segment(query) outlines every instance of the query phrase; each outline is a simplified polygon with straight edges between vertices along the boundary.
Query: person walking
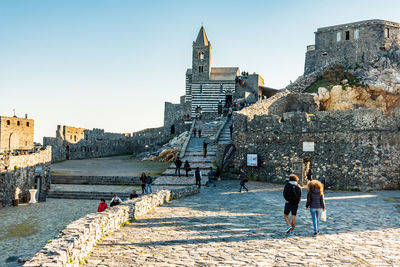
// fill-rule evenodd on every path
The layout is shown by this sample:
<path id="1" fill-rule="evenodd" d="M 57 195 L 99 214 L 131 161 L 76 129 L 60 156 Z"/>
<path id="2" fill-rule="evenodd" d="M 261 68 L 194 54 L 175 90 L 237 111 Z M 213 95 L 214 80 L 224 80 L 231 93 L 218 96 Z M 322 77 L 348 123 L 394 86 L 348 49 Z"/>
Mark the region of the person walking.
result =
<path id="1" fill-rule="evenodd" d="M 203 142 L 203 158 L 206 158 L 207 154 L 207 146 L 208 144 L 205 139 Z"/>
<path id="2" fill-rule="evenodd" d="M 230 138 L 232 139 L 233 128 L 233 124 L 231 124 L 229 128 L 230 132 Z"/>
<path id="3" fill-rule="evenodd" d="M 212 168 L 211 166 L 208 174 L 208 185 L 210 186 L 212 183 L 215 188 L 216 186 L 216 185 L 214 177 L 214 172 Z"/>
<path id="4" fill-rule="evenodd" d="M 201 185 L 202 174 L 198 166 L 195 171 L 194 176 L 196 182 L 196 186 L 197 184 L 200 189 Z"/>
<path id="5" fill-rule="evenodd" d="M 191 167 L 187 159 L 184 164 L 184 168 L 186 173 L 186 177 L 188 177 L 188 174 L 191 169 Z"/>
<path id="6" fill-rule="evenodd" d="M 108 208 L 108 206 L 105 200 L 106 199 L 101 199 L 101 202 L 99 204 L 97 212 L 98 210 L 98 212 L 102 212 Z"/>
<path id="7" fill-rule="evenodd" d="M 142 194 L 145 194 L 146 188 L 146 182 L 147 178 L 145 173 L 143 171 L 140 177 L 142 192 Z"/>
<path id="8" fill-rule="evenodd" d="M 242 188 L 246 189 L 247 193 L 248 191 L 248 189 L 245 185 L 246 182 L 247 184 L 248 180 L 246 178 L 246 174 L 243 169 L 241 169 L 240 178 L 240 187 L 239 192 L 241 192 Z"/>
<path id="9" fill-rule="evenodd" d="M 202 130 L 200 127 L 198 130 L 198 135 L 200 139 L 202 136 Z"/>
<path id="10" fill-rule="evenodd" d="M 301 188 L 298 184 L 299 178 L 294 174 L 290 174 L 289 178 L 289 182 L 285 185 L 283 192 L 283 196 L 286 201 L 285 203 L 284 212 L 284 218 L 288 226 L 288 228 L 286 231 L 287 234 L 294 234 L 294 229 L 296 225 L 296 216 L 298 208 L 298 205 L 300 201 L 301 197 Z M 290 222 L 289 215 L 290 212 L 292 215 L 292 222 Z"/>
<path id="11" fill-rule="evenodd" d="M 310 209 L 310 212 L 313 224 L 314 230 L 314 234 L 315 236 L 319 234 L 319 223 L 322 212 L 326 209 L 324 197 L 323 192 L 323 184 L 317 180 L 313 180 L 308 183 L 308 192 L 307 196 L 306 209 Z"/>
<path id="12" fill-rule="evenodd" d="M 110 203 L 110 207 L 112 207 L 118 205 L 122 203 L 122 201 L 114 192 L 113 197 Z"/>
<path id="13" fill-rule="evenodd" d="M 147 173 L 146 186 L 146 194 L 148 194 L 150 190 L 150 193 L 152 193 L 152 185 L 151 187 L 153 180 L 153 179 L 150 175 L 150 173 Z"/>
<path id="14" fill-rule="evenodd" d="M 193 137 L 196 137 L 196 131 L 197 131 L 195 127 L 194 126 L 193 133 Z"/>
<path id="15" fill-rule="evenodd" d="M 175 172 L 175 176 L 177 173 L 180 178 L 180 169 L 182 165 L 182 161 L 180 159 L 178 155 L 175 161 L 175 165 L 176 167 Z"/>

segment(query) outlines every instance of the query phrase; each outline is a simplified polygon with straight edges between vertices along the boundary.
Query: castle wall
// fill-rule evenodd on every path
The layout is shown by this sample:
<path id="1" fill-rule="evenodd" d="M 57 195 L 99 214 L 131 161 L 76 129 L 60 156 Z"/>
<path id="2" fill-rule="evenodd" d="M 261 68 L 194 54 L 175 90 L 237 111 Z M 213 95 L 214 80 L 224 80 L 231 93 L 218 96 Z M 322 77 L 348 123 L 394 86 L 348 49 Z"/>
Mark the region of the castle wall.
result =
<path id="1" fill-rule="evenodd" d="M 96 129 L 90 130 L 82 128 L 78 128 L 69 126 L 63 126 L 57 125 L 56 138 L 48 137 L 43 137 L 43 145 L 52 146 L 53 150 L 52 157 L 52 162 L 56 161 L 70 159 L 78 159 L 98 157 L 121 154 L 128 154 L 133 153 L 134 148 L 133 145 L 132 138 L 124 134 L 116 133 L 110 133 L 106 132 L 102 129 Z"/>
<path id="2" fill-rule="evenodd" d="M 171 126 L 174 125 L 175 129 L 175 134 L 179 134 L 183 132 L 184 131 L 188 130 L 186 125 L 185 122 L 185 116 L 189 115 L 190 117 L 191 112 L 190 107 L 191 107 L 190 103 L 185 102 L 185 99 L 182 99 L 180 104 L 174 104 L 169 102 L 165 102 L 164 111 L 164 128 L 166 128 L 161 130 L 168 136 L 171 132 Z M 181 97 L 185 98 L 185 96 Z"/>
<path id="3" fill-rule="evenodd" d="M 315 45 L 307 46 L 304 74 L 308 74 L 321 68 L 328 64 L 335 63 L 346 65 L 370 62 L 379 58 L 379 50 L 388 50 L 393 45 L 400 46 L 400 24 L 392 22 L 380 20 L 370 20 L 334 26 L 319 28 L 315 34 Z"/>
<path id="4" fill-rule="evenodd" d="M 34 146 L 33 139 L 34 141 L 34 120 L 30 119 L 21 118 L 13 117 L 8 117 L 0 116 L 0 153 L 8 151 L 12 151 L 17 149 L 22 150 L 31 150 Z"/>
<path id="5" fill-rule="evenodd" d="M 320 180 L 329 188 L 366 190 L 371 189 L 389 189 L 398 188 L 400 181 L 400 109 L 395 109 L 391 115 L 385 115 L 379 110 L 358 109 L 360 110 L 332 111 L 323 111 L 310 114 L 300 112 L 294 113 L 285 113 L 281 116 L 271 115 L 255 116 L 250 121 L 248 116 L 238 113 L 234 114 L 234 124 L 233 143 L 237 149 L 233 159 L 233 166 L 237 168 L 243 167 L 248 174 L 258 180 L 273 182 L 285 182 L 291 172 L 303 177 L 304 159 L 312 159 L 313 178 Z M 259 154 L 259 167 L 246 167 L 246 154 Z M 314 152 L 303 151 L 303 142 L 314 142 L 315 146 Z"/>
<path id="6" fill-rule="evenodd" d="M 28 190 L 35 186 L 36 178 L 41 176 L 44 181 L 45 188 L 50 188 L 50 171 L 51 151 L 51 147 L 47 147 L 32 154 L 14 156 L 10 155 L 0 155 L 0 200 L 3 205 L 10 205 L 15 198 L 17 187 L 20 190 L 18 196 L 21 201 L 23 195 L 30 195 Z M 35 167 L 41 167 L 42 171 L 40 173 L 35 171 Z"/>

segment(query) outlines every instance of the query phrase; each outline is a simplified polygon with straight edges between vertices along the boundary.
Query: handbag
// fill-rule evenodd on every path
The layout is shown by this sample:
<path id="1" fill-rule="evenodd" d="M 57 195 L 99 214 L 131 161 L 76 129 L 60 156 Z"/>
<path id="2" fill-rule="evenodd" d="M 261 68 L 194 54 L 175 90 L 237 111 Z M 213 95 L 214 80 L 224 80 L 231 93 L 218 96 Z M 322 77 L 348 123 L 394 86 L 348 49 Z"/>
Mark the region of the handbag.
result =
<path id="1" fill-rule="evenodd" d="M 324 211 L 322 211 L 321 215 L 321 219 L 320 217 L 321 221 L 322 221 L 326 222 L 327 218 L 326 210 Z"/>

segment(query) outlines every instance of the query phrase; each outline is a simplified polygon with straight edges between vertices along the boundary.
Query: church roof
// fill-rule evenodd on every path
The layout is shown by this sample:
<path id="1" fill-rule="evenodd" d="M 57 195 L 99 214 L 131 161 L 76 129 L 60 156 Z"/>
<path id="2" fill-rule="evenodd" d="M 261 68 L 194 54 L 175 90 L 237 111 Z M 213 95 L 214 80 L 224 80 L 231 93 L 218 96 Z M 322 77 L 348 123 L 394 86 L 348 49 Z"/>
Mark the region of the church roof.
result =
<path id="1" fill-rule="evenodd" d="M 212 69 L 211 67 L 210 80 L 233 80 L 233 81 L 237 78 L 235 77 L 240 75 L 239 68 L 237 67 L 213 67 Z"/>
<path id="2" fill-rule="evenodd" d="M 204 27 L 202 26 L 200 30 L 196 40 L 195 43 L 196 45 L 203 46 L 208 46 L 209 44 L 209 42 L 206 34 L 205 31 Z"/>

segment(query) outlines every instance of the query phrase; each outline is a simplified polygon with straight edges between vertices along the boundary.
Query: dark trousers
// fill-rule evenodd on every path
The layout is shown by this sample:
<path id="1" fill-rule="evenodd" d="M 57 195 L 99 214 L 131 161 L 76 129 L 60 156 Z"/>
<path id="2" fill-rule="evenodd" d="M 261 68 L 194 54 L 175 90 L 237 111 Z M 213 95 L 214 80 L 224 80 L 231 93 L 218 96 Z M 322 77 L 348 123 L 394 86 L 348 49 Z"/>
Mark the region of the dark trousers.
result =
<path id="1" fill-rule="evenodd" d="M 176 167 L 175 172 L 176 175 L 178 173 L 179 178 L 180 176 L 180 167 Z"/>
<path id="2" fill-rule="evenodd" d="M 248 189 L 245 185 L 244 182 L 243 184 L 240 184 L 240 188 L 239 192 L 241 192 L 242 188 L 247 190 L 245 191 L 248 191 Z"/>
<path id="3" fill-rule="evenodd" d="M 196 185 L 200 186 L 199 187 L 200 189 L 201 185 L 201 180 L 200 179 L 196 179 Z"/>
<path id="4" fill-rule="evenodd" d="M 142 190 L 142 194 L 144 194 L 146 189 L 146 184 L 141 184 Z"/>
<path id="5" fill-rule="evenodd" d="M 205 148 L 203 148 L 203 157 L 206 158 L 207 154 L 207 149 Z"/>
<path id="6" fill-rule="evenodd" d="M 190 168 L 185 168 L 186 173 L 186 177 L 188 177 L 189 169 Z"/>

